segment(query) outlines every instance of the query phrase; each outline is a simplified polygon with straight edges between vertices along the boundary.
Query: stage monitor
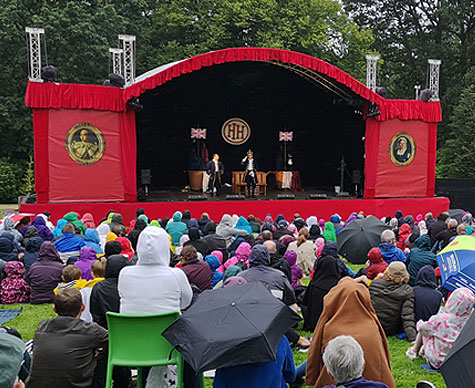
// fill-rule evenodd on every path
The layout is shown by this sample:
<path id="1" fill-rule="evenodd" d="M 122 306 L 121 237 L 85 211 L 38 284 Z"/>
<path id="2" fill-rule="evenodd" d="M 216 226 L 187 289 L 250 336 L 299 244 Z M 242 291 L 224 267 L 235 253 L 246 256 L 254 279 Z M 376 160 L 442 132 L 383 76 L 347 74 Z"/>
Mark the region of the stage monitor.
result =
<path id="1" fill-rule="evenodd" d="M 209 198 L 206 195 L 202 194 L 189 194 L 187 198 L 188 201 L 205 201 Z"/>
<path id="2" fill-rule="evenodd" d="M 141 184 L 144 185 L 150 185 L 152 176 L 151 173 L 151 169 L 141 169 Z"/>
<path id="3" fill-rule="evenodd" d="M 296 196 L 294 195 L 296 194 L 278 194 L 277 199 L 282 200 L 294 200 Z"/>
<path id="4" fill-rule="evenodd" d="M 226 200 L 245 200 L 245 196 L 244 195 L 230 194 L 228 195 L 226 195 Z"/>

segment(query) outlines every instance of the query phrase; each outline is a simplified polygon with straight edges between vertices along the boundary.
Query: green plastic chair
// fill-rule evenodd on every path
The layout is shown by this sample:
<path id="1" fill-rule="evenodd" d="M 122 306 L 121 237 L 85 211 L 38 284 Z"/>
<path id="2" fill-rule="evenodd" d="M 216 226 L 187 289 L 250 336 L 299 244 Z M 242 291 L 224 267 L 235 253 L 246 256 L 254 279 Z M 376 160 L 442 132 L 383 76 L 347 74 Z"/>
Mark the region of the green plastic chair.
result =
<path id="1" fill-rule="evenodd" d="M 179 312 L 173 312 L 161 314 L 147 315 L 129 315 L 107 312 L 106 315 L 109 331 L 109 343 L 108 360 L 106 382 L 106 388 L 112 388 L 112 372 L 114 366 L 121 366 L 138 367 L 137 388 L 142 388 L 142 367 L 148 367 L 166 365 L 178 365 L 178 370 L 177 387 L 181 388 L 183 379 L 183 358 L 161 334 L 173 321 L 179 317 Z"/>

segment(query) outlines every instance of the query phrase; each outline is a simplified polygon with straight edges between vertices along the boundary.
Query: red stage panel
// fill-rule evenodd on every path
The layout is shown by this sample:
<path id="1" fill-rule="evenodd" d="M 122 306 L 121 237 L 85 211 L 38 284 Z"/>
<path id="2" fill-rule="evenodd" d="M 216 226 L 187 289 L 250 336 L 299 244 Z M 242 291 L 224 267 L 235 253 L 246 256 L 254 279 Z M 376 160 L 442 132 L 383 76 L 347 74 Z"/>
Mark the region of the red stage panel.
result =
<path id="1" fill-rule="evenodd" d="M 101 111 L 60 109 L 60 110 L 49 110 L 48 152 L 49 170 L 49 198 L 50 202 L 71 201 L 74 197 L 74 201 L 124 201 L 124 186 L 121 177 L 121 154 L 119 132 L 119 113 Z M 70 129 L 75 125 L 86 122 L 95 126 L 102 132 L 106 144 L 105 153 L 97 163 L 87 166 L 76 163 L 68 154 L 65 145 L 65 139 Z"/>
<path id="2" fill-rule="evenodd" d="M 199 219 L 203 212 L 207 212 L 213 220 L 220 221 L 223 214 L 235 214 L 247 216 L 253 214 L 263 220 L 266 214 L 271 213 L 274 218 L 279 214 L 283 214 L 288 219 L 292 219 L 295 212 L 300 213 L 302 217 L 306 218 L 312 215 L 328 220 L 332 214 L 337 213 L 345 220 L 353 212 L 363 211 L 367 215 L 371 214 L 379 218 L 390 215 L 394 215 L 395 211 L 400 210 L 406 215 L 411 213 L 414 217 L 420 213 L 433 212 L 434 216 L 449 209 L 450 202 L 448 198 L 402 198 L 398 199 L 377 199 L 371 200 L 363 199 L 325 200 L 286 200 L 228 201 L 176 202 L 134 203 L 75 203 L 29 204 L 20 206 L 21 212 L 38 213 L 47 210 L 52 213 L 52 219 L 56 221 L 69 211 L 79 212 L 81 216 L 86 212 L 92 213 L 97 223 L 103 218 L 110 209 L 122 214 L 126 223 L 135 216 L 135 212 L 138 207 L 144 208 L 146 214 L 153 219 L 171 217 L 175 211 L 191 210 L 192 217 Z"/>

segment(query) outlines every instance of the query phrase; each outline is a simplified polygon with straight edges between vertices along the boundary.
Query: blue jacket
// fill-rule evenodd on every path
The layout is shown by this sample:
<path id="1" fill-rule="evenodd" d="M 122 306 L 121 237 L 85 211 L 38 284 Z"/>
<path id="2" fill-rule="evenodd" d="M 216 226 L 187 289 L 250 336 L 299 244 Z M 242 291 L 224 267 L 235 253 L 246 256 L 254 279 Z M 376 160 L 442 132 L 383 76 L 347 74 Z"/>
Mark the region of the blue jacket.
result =
<path id="1" fill-rule="evenodd" d="M 86 230 L 84 240 L 86 246 L 94 249 L 96 254 L 103 254 L 103 251 L 100 245 L 100 240 L 99 235 L 96 229 L 92 229 L 90 228 Z"/>
<path id="2" fill-rule="evenodd" d="M 378 246 L 384 259 L 388 265 L 392 262 L 395 261 L 400 261 L 405 262 L 407 257 L 405 253 L 399 248 L 397 248 L 393 243 L 387 242 L 389 243 L 383 243 Z"/>
<path id="3" fill-rule="evenodd" d="M 286 382 L 291 383 L 295 380 L 296 372 L 291 348 L 287 339 L 284 335 L 279 344 L 277 349 L 275 362 L 266 362 L 241 365 L 218 369 L 216 371 L 216 375 L 213 384 L 213 388 L 287 388 Z"/>
<path id="4" fill-rule="evenodd" d="M 371 381 L 367 380 L 362 377 L 359 378 L 346 383 L 339 384 L 338 387 L 351 388 L 387 388 L 389 387 L 385 384 L 380 382 Z M 335 388 L 335 386 L 331 386 L 327 385 L 322 388 Z"/>
<path id="5" fill-rule="evenodd" d="M 221 264 L 219 260 L 216 256 L 212 255 L 209 255 L 205 257 L 205 261 L 209 266 L 213 274 L 211 281 L 211 286 L 213 289 L 215 285 L 219 282 L 224 279 L 224 274 L 216 270 L 220 267 Z"/>
<path id="6" fill-rule="evenodd" d="M 54 242 L 56 248 L 59 253 L 68 252 L 79 251 L 85 244 L 84 240 L 83 238 L 72 233 L 64 233 L 62 238 L 59 239 Z"/>
<path id="7" fill-rule="evenodd" d="M 188 229 L 187 225 L 183 222 L 182 221 L 182 217 L 181 213 L 177 211 L 177 212 L 174 213 L 173 218 L 173 222 L 169 221 L 166 226 L 166 232 L 171 236 L 172 240 L 172 244 L 173 246 L 177 246 L 179 245 L 181 236 L 185 233 Z"/>

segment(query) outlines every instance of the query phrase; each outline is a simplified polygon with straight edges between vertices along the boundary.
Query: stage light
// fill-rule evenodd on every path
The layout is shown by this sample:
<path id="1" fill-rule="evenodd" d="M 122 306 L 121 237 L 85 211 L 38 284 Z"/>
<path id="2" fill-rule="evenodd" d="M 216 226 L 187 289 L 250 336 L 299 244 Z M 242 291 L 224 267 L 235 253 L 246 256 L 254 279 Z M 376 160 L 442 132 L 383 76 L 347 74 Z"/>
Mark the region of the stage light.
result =
<path id="1" fill-rule="evenodd" d="M 384 87 L 377 87 L 375 91 L 377 91 L 375 92 L 384 98 L 387 98 L 388 94 L 388 92 L 386 88 Z"/>
<path id="2" fill-rule="evenodd" d="M 424 102 L 428 102 L 431 100 L 432 96 L 433 95 L 431 90 L 429 89 L 425 89 L 423 90 L 422 90 L 419 96 L 419 100 Z"/>
<path id="3" fill-rule="evenodd" d="M 381 113 L 378 108 L 378 105 L 374 104 L 371 104 L 369 107 L 367 114 L 366 112 L 366 117 L 369 118 L 376 117 L 380 115 Z"/>
<path id="4" fill-rule="evenodd" d="M 125 80 L 123 76 L 119 74 L 114 73 L 110 73 L 112 74 L 109 74 L 109 80 L 111 84 L 111 86 L 120 87 L 120 88 L 124 86 L 125 84 Z"/>
<path id="5" fill-rule="evenodd" d="M 139 99 L 134 97 L 135 98 L 133 98 L 127 102 L 128 107 L 132 108 L 135 112 L 141 112 L 143 109 L 143 105 L 139 103 Z"/>
<path id="6" fill-rule="evenodd" d="M 50 65 L 42 67 L 41 72 L 41 77 L 44 81 L 45 82 L 55 82 L 56 80 L 57 75 L 57 71 L 56 67 L 52 66 L 53 65 Z"/>

